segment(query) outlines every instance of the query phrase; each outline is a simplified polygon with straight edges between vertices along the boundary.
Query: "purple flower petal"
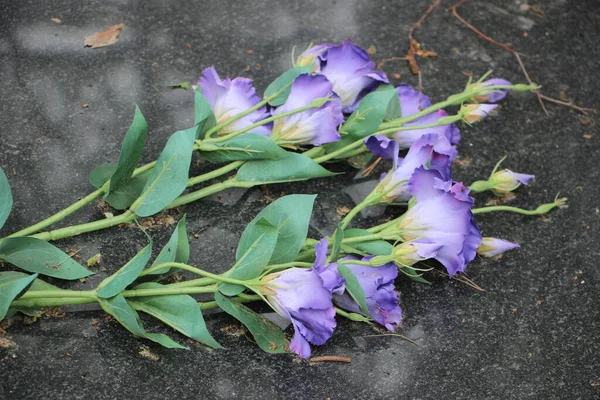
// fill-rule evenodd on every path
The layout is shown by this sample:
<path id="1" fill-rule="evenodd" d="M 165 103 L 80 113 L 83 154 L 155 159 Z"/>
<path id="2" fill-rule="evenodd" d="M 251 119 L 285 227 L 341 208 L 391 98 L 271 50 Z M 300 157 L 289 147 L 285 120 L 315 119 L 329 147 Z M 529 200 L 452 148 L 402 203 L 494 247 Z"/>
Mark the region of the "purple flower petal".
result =
<path id="1" fill-rule="evenodd" d="M 203 94 L 209 103 L 214 114 L 218 124 L 226 121 L 232 117 L 254 106 L 261 101 L 252 85 L 252 80 L 246 78 L 238 77 L 232 80 L 229 77 L 222 81 L 213 66 L 203 70 L 199 83 Z M 222 135 L 244 128 L 270 116 L 265 107 L 262 107 L 257 110 L 233 122 L 219 131 Z M 251 132 L 266 135 L 270 134 L 270 125 L 263 125 L 252 130 Z"/>
<path id="2" fill-rule="evenodd" d="M 323 286 L 333 294 L 340 294 L 344 292 L 345 286 L 345 279 L 338 273 L 338 264 L 332 264 L 326 265 L 326 261 L 328 245 L 327 239 L 323 238 L 315 245 L 315 261 L 313 267 L 317 272 L 323 281 Z"/>
<path id="3" fill-rule="evenodd" d="M 396 199 L 401 200 L 408 200 L 413 196 L 409 192 L 408 183 L 414 171 L 418 168 L 424 166 L 428 168 L 439 172 L 442 179 L 447 180 L 451 179 L 451 170 L 450 165 L 457 152 L 447 139 L 446 137 L 433 134 L 426 134 L 419 138 L 410 148 L 406 157 L 399 162 L 391 173 L 385 175 L 378 187 L 379 191 L 384 194 L 384 202 L 390 202 Z"/>
<path id="4" fill-rule="evenodd" d="M 423 135 L 431 133 L 446 137 L 452 145 L 456 145 L 460 140 L 460 130 L 453 124 L 423 129 L 405 130 L 399 131 L 392 136 L 398 143 L 401 148 L 408 148 Z M 401 116 L 405 117 L 413 115 L 432 105 L 429 97 L 421 93 L 408 85 L 400 85 L 396 88 L 401 106 Z M 435 123 L 441 118 L 449 116 L 444 110 L 438 110 L 403 125 L 405 127 L 430 125 Z"/>
<path id="5" fill-rule="evenodd" d="M 265 292 L 267 299 L 273 308 L 281 315 L 291 321 L 295 329 L 295 334 L 290 347 L 302 358 L 310 357 L 310 347 L 307 342 L 319 345 L 323 343 L 332 336 L 336 324 L 331 292 L 323 286 L 323 281 L 315 269 L 290 268 L 280 273 L 267 275 L 264 280 L 274 285 L 266 287 Z"/>
<path id="6" fill-rule="evenodd" d="M 534 175 L 522 174 L 513 172 L 507 169 L 495 172 L 489 179 L 489 184 L 492 189 L 497 192 L 509 192 L 514 190 L 518 188 L 521 184 L 528 185 L 535 177 Z"/>
<path id="7" fill-rule="evenodd" d="M 341 45 L 329 47 L 318 56 L 319 61 L 317 71 L 326 76 L 333 83 L 333 89 L 341 99 L 344 113 L 350 113 L 354 111 L 358 105 L 360 97 L 373 90 L 381 83 L 389 83 L 386 75 L 382 72 L 374 70 L 375 66 L 365 51 L 346 39 Z"/>
<path id="8" fill-rule="evenodd" d="M 501 254 L 512 249 L 519 248 L 519 244 L 491 237 L 484 237 L 481 244 L 477 249 L 477 253 L 485 257 L 493 257 L 497 255 Z"/>
<path id="9" fill-rule="evenodd" d="M 395 330 L 402 319 L 402 311 L 398 304 L 398 296 L 394 288 L 394 281 L 398 274 L 397 268 L 392 262 L 378 267 L 374 267 L 349 264 L 345 264 L 356 276 L 366 296 L 368 310 L 375 321 L 384 326 L 391 331 Z M 359 312 L 359 308 L 347 292 L 342 295 L 334 295 L 334 302 L 342 308 L 352 312 Z M 355 257 L 347 257 L 343 260 L 351 260 L 356 259 Z M 361 261 L 366 261 L 373 257 L 365 257 Z"/>
<path id="10" fill-rule="evenodd" d="M 332 91 L 332 85 L 324 75 L 315 75 L 303 74 L 296 78 L 292 86 L 289 97 L 282 106 L 273 111 L 274 116 L 310 105 L 316 99 L 329 97 L 331 99 L 318 108 L 312 108 L 277 120 L 274 124 L 272 138 L 280 143 L 321 145 L 339 140 L 338 126 L 343 122 L 343 115 L 341 111 L 341 101 Z"/>
<path id="11" fill-rule="evenodd" d="M 472 261 L 481 242 L 481 234 L 475 223 L 471 209 L 473 201 L 468 195 L 469 189 L 460 183 L 452 184 L 452 182 L 443 180 L 441 174 L 437 171 L 421 168 L 416 169 L 409 183 L 409 190 L 416 197 L 416 202 L 406 213 L 402 218 L 398 226 L 402 231 L 402 240 L 414 243 L 435 243 L 441 246 L 434 257 L 445 266 L 450 276 L 463 271 L 468 263 Z"/>
<path id="12" fill-rule="evenodd" d="M 384 159 L 392 159 L 397 158 L 399 149 L 397 142 L 386 137 L 381 135 L 372 135 L 365 139 L 364 142 L 368 150 L 372 152 L 376 156 L 380 157 Z"/>
<path id="13" fill-rule="evenodd" d="M 486 102 L 495 103 L 503 99 L 506 95 L 508 91 L 507 89 L 492 90 L 481 92 L 473 98 L 473 101 L 480 103 L 481 102 Z M 513 85 L 508 81 L 503 79 L 497 78 L 493 78 L 478 84 L 474 84 L 474 86 L 481 85 L 479 86 L 506 85 Z"/>

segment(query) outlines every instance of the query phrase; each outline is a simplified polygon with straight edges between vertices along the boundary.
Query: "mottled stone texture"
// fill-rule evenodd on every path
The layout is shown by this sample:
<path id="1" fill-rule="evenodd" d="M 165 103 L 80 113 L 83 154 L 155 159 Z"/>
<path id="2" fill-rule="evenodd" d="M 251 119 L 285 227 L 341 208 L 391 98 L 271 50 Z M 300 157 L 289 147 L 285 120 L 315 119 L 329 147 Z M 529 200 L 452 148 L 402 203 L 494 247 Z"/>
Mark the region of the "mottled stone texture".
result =
<path id="1" fill-rule="evenodd" d="M 596 116 L 589 121 L 567 108 L 548 105 L 549 116 L 544 115 L 534 95 L 510 95 L 498 116 L 472 127 L 464 127 L 460 153 L 472 162 L 456 166 L 455 176 L 466 182 L 485 177 L 499 158 L 508 153 L 507 168 L 537 175 L 534 185 L 519 190 L 514 205 L 528 207 L 552 200 L 558 191 L 569 198 L 569 208 L 539 218 L 489 213 L 478 218 L 484 234 L 521 242 L 522 248 L 496 260 L 475 260 L 467 272 L 485 293 L 439 275 L 431 275 L 432 286 L 399 280 L 406 319 L 399 333 L 413 339 L 418 346 L 397 337 L 366 337 L 380 332 L 359 324 L 342 321 L 332 341 L 314 350 L 314 355 L 352 356 L 352 364 L 310 364 L 291 356 L 266 356 L 246 336 L 234 337 L 220 330 L 234 321 L 222 314 L 210 314 L 206 322 L 227 350 L 213 351 L 193 344 L 191 351 L 166 350 L 135 338 L 98 310 L 71 312 L 63 319 L 43 319 L 30 326 L 16 319 L 6 332 L 17 348 L 0 348 L 0 397 L 4 399 L 63 398 L 255 398 L 568 399 L 600 398 L 600 326 L 598 248 L 600 205 L 599 139 Z M 196 80 L 202 69 L 213 64 L 221 74 L 252 76 L 259 91 L 289 66 L 291 47 L 350 38 L 363 47 L 376 46 L 375 61 L 406 54 L 408 28 L 428 6 L 428 1 L 216 1 L 55 1 L 3 2 L 0 6 L 0 165 L 8 173 L 16 205 L 3 234 L 31 224 L 90 192 L 87 175 L 96 164 L 117 161 L 120 144 L 138 103 L 147 118 L 150 130 L 144 160 L 155 158 L 171 133 L 193 124 L 193 92 L 168 88 L 171 83 Z M 544 16 L 529 11 L 518 1 L 470 1 L 460 13 L 487 33 L 519 50 L 532 76 L 550 96 L 563 95 L 587 106 L 598 106 L 598 84 L 600 7 L 596 1 L 538 1 Z M 414 35 L 426 49 L 436 51 L 439 56 L 420 61 L 425 89 L 435 101 L 464 87 L 467 71 L 479 75 L 492 68 L 496 75 L 515 82 L 524 80 L 512 56 L 475 36 L 444 10 L 452 4 L 445 0 Z M 193 263 L 222 272 L 233 261 L 235 245 L 244 226 L 264 205 L 265 193 L 259 189 L 203 200 L 180 210 L 188 215 Z M 57 242 L 62 249 L 77 248 L 83 260 L 101 251 L 106 271 L 72 288 L 91 287 L 120 266 L 147 242 L 138 229 L 126 227 Z M 287 193 L 318 193 L 311 235 L 330 234 L 340 218 L 334 209 L 352 202 L 342 190 L 355 182 L 353 169 L 340 165 L 332 169 L 349 172 L 344 177 L 270 187 L 271 196 Z M 83 37 L 122 22 L 126 27 L 115 45 L 95 50 L 83 47 Z M 402 82 L 417 83 L 403 62 L 393 61 L 383 67 L 390 76 L 400 72 Z M 67 223 L 85 222 L 102 217 L 96 204 L 67 219 Z M 170 229 L 151 230 L 157 244 L 166 242 Z M 156 362 L 139 355 L 143 345 L 160 358 Z M 491 198 L 485 195 L 477 197 L 480 205 Z M 357 221 L 374 223 L 377 216 Z"/>

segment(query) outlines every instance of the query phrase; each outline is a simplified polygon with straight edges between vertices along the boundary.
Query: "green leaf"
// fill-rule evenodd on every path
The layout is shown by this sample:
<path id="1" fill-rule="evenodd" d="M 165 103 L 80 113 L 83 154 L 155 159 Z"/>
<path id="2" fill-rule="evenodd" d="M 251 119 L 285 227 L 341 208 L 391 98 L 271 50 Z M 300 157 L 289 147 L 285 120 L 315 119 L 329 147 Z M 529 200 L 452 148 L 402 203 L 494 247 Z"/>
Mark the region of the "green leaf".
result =
<path id="1" fill-rule="evenodd" d="M 400 267 L 400 271 L 410 278 L 411 279 L 418 282 L 426 284 L 431 284 L 431 282 L 430 282 L 424 278 L 414 270 L 410 268 L 404 267 Z"/>
<path id="2" fill-rule="evenodd" d="M 401 107 L 398 94 L 396 90 L 393 91 L 396 93 L 389 101 L 384 120 L 387 121 L 399 118 L 402 116 L 401 111 Z M 389 90 L 389 86 L 383 86 L 383 90 Z"/>
<path id="3" fill-rule="evenodd" d="M 152 251 L 152 242 L 151 242 L 139 252 L 127 263 L 112 275 L 102 281 L 98 286 L 97 295 L 102 298 L 110 298 L 117 295 L 138 278 L 144 267 L 150 258 Z"/>
<path id="4" fill-rule="evenodd" d="M 237 175 L 237 179 L 242 182 L 272 183 L 298 181 L 321 177 L 329 177 L 337 174 L 330 172 L 308 157 L 297 153 L 289 153 L 286 157 L 276 160 L 248 161 L 240 168 Z"/>
<path id="5" fill-rule="evenodd" d="M 136 214 L 142 217 L 146 217 L 159 212 L 168 205 L 186 189 L 196 131 L 195 127 L 185 130 L 176 132 L 171 136 L 156 163 L 141 196 L 142 200 L 140 204 L 134 210 Z"/>
<path id="6" fill-rule="evenodd" d="M 149 173 L 144 173 L 144 174 L 131 178 L 124 186 L 112 192 L 103 199 L 114 208 L 118 210 L 122 210 L 130 207 L 133 203 L 141 194 L 147 182 L 150 175 Z M 89 180 L 94 187 L 99 188 L 103 186 L 105 182 L 110 179 L 118 165 L 109 163 L 100 165 L 94 168 L 90 174 Z"/>
<path id="7" fill-rule="evenodd" d="M 40 239 L 29 237 L 16 237 L 12 238 L 5 238 L 0 243 L 0 258 L 27 271 L 41 274 L 67 280 L 73 280 L 85 277 L 93 274 L 75 261 L 68 255 L 61 250 L 49 243 Z"/>
<path id="8" fill-rule="evenodd" d="M 257 225 L 263 218 L 278 229 L 277 241 L 272 255 L 269 264 L 279 264 L 294 261 L 303 245 L 307 234 L 314 201 L 317 195 L 289 195 L 280 198 L 263 209 L 247 226 L 242 234 L 236 253 L 236 258 L 238 261 L 263 233 L 263 228 Z"/>
<path id="9" fill-rule="evenodd" d="M 354 168 L 358 169 L 362 169 L 366 167 L 373 157 L 373 153 L 369 152 L 365 153 L 354 156 L 347 159 L 348 163 Z"/>
<path id="10" fill-rule="evenodd" d="M 387 116 L 395 115 L 395 109 L 393 105 L 388 112 L 392 100 L 397 101 L 398 96 L 396 90 L 390 85 L 382 85 L 375 91 L 370 93 L 361 101 L 359 106 L 350 116 L 340 129 L 343 138 L 339 141 L 325 145 L 325 147 L 328 153 L 332 152 L 348 145 L 360 139 L 364 139 L 375 132 Z"/>
<path id="11" fill-rule="evenodd" d="M 105 198 L 114 191 L 124 186 L 130 179 L 137 163 L 143 151 L 145 141 L 147 134 L 147 123 L 138 106 L 136 106 L 134 119 L 124 138 L 117 167 L 110 180 L 109 188 L 105 195 Z"/>
<path id="12" fill-rule="evenodd" d="M 42 280 L 37 277 L 29 287 L 26 292 L 43 291 L 59 291 L 63 290 Z M 38 309 L 26 307 L 11 307 L 4 318 L 9 318 L 17 312 L 20 312 L 25 315 L 33 317 L 39 317 L 44 313 Z M 28 278 L 32 275 L 16 271 L 8 271 L 0 273 L 5 275 L 6 278 L 11 277 L 15 279 L 24 278 Z"/>
<path id="13" fill-rule="evenodd" d="M 205 133 L 216 125 L 216 120 L 209 103 L 203 95 L 199 86 L 195 91 L 194 94 L 195 103 L 194 106 L 196 133 L 196 139 L 203 137 Z"/>
<path id="14" fill-rule="evenodd" d="M 137 313 L 123 296 L 120 294 L 109 299 L 98 299 L 99 302 L 104 311 L 111 315 L 129 331 L 136 336 L 148 339 L 160 344 L 165 347 L 170 348 L 188 349 L 188 348 L 180 345 L 164 334 L 150 333 L 146 332 L 143 327 L 142 321 Z"/>
<path id="15" fill-rule="evenodd" d="M 13 205 L 13 200 L 10 185 L 4 172 L 0 167 L 0 228 L 2 228 L 10 213 Z"/>
<path id="16" fill-rule="evenodd" d="M 337 260 L 342 242 L 344 238 L 344 231 L 340 223 L 334 233 L 332 237 L 332 250 L 328 258 L 328 263 L 334 262 Z"/>
<path id="17" fill-rule="evenodd" d="M 269 104 L 272 106 L 280 106 L 286 101 L 290 93 L 293 82 L 299 75 L 312 72 L 314 68 L 313 64 L 306 66 L 301 66 L 295 67 L 287 71 L 274 80 L 267 88 L 264 94 L 264 98 L 269 100 Z"/>
<path id="18" fill-rule="evenodd" d="M 154 266 L 169 262 L 188 263 L 190 251 L 189 242 L 186 229 L 186 219 L 185 214 L 178 223 L 167 244 L 163 248 L 151 266 Z M 163 274 L 168 273 L 172 268 L 167 267 L 153 272 L 148 275 Z"/>
<path id="19" fill-rule="evenodd" d="M 346 280 L 346 290 L 354 300 L 359 306 L 361 313 L 367 316 L 372 317 L 368 310 L 365 293 L 356 276 L 350 269 L 343 265 L 338 265 L 338 271 L 341 276 Z"/>
<path id="20" fill-rule="evenodd" d="M 388 242 L 384 240 L 372 240 L 364 242 L 356 243 L 352 243 L 352 247 L 358 250 L 366 253 L 370 255 L 390 255 L 393 250 L 393 245 Z M 345 231 L 344 236 L 346 238 L 356 237 L 361 236 L 371 235 L 371 232 L 361 229 L 350 229 Z"/>
<path id="21" fill-rule="evenodd" d="M 13 300 L 26 291 L 27 287 L 37 278 L 38 274 L 30 275 L 24 277 L 4 272 L 0 272 L 0 320 L 3 320 Z"/>
<path id="22" fill-rule="evenodd" d="M 285 353 L 289 352 L 289 343 L 285 338 L 284 333 L 275 324 L 254 312 L 247 307 L 228 298 L 219 293 L 215 293 L 215 300 L 221 309 L 245 325 L 253 336 L 260 348 L 264 351 L 270 353 Z"/>
<path id="23" fill-rule="evenodd" d="M 245 252 L 241 251 L 236 252 L 236 256 L 237 261 L 232 272 L 226 277 L 241 280 L 250 280 L 256 278 L 261 274 L 271 258 L 276 247 L 278 232 L 277 228 L 265 219 L 261 218 L 255 225 L 253 234 L 262 232 L 250 247 L 245 250 Z M 242 292 L 245 288 L 245 286 L 227 283 L 222 283 L 219 288 L 222 293 L 228 296 L 234 296 Z M 242 237 L 240 241 L 240 246 L 245 239 Z"/>
<path id="24" fill-rule="evenodd" d="M 134 309 L 144 312 L 158 319 L 183 334 L 195 340 L 203 343 L 213 348 L 217 349 L 222 347 L 211 335 L 207 329 L 200 307 L 194 298 L 188 295 L 167 295 L 165 296 L 137 297 L 129 302 Z M 143 289 L 164 288 L 165 286 L 155 283 L 148 282 L 137 286 L 135 289 Z"/>
<path id="25" fill-rule="evenodd" d="M 209 161 L 214 163 L 218 163 L 242 160 L 258 160 L 267 159 L 271 160 L 283 158 L 287 156 L 288 152 L 284 150 L 269 138 L 263 135 L 250 133 L 238 136 L 230 140 L 216 144 L 212 143 L 202 143 L 198 152 L 200 156 Z"/>

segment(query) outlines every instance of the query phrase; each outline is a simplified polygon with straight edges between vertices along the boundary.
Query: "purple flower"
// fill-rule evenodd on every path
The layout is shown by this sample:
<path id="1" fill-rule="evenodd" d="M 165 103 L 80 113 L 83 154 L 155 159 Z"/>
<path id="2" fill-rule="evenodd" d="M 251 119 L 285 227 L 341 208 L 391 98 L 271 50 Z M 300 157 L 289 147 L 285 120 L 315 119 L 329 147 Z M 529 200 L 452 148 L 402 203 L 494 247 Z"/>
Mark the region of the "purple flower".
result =
<path id="1" fill-rule="evenodd" d="M 291 268 L 282 272 L 270 274 L 264 277 L 263 281 L 273 284 L 273 286 L 263 286 L 262 290 L 271 306 L 282 316 L 292 322 L 295 330 L 294 336 L 290 344 L 290 349 L 297 353 L 301 358 L 308 358 L 311 354 L 310 343 L 317 345 L 322 345 L 330 338 L 336 325 L 335 318 L 336 313 L 332 301 L 332 293 L 324 287 L 324 282 L 315 269 Z"/>
<path id="2" fill-rule="evenodd" d="M 475 256 L 482 239 L 479 229 L 475 223 L 471 209 L 473 201 L 468 195 L 470 190 L 461 183 L 454 184 L 450 181 L 445 181 L 437 170 L 430 170 L 420 167 L 413 174 L 409 182 L 409 192 L 415 197 L 416 201 L 402 217 L 396 226 L 388 228 L 388 232 L 398 233 L 402 241 L 414 243 L 417 247 L 427 244 L 430 251 L 435 246 L 441 246 L 435 252 L 434 258 L 443 264 L 451 277 L 458 272 L 464 271 L 467 265 Z"/>
<path id="3" fill-rule="evenodd" d="M 468 123 L 473 123 L 478 122 L 491 113 L 495 109 L 499 106 L 495 104 L 466 104 L 461 107 L 461 112 L 463 116 L 463 120 Z"/>
<path id="4" fill-rule="evenodd" d="M 307 66 L 317 61 L 317 57 L 322 53 L 328 49 L 336 45 L 328 43 L 325 43 L 313 46 L 312 46 L 303 52 L 297 59 L 294 66 Z"/>
<path id="5" fill-rule="evenodd" d="M 392 262 L 378 267 L 365 266 L 350 264 L 343 264 L 355 274 L 366 296 L 368 311 L 376 322 L 384 326 L 391 331 L 395 330 L 402 319 L 402 311 L 398 303 L 399 299 L 394 286 L 394 281 L 398 274 L 397 267 Z M 349 293 L 346 292 L 341 295 L 333 295 L 334 302 L 341 308 L 351 312 L 360 313 L 360 309 L 358 305 L 352 298 Z M 342 260 L 358 260 L 358 258 L 350 256 Z M 369 256 L 362 259 L 361 261 L 369 261 L 373 256 Z"/>
<path id="6" fill-rule="evenodd" d="M 277 115 L 310 105 L 314 101 L 318 99 L 331 98 L 318 107 L 276 120 L 273 127 L 272 138 L 279 143 L 285 143 L 297 145 L 306 144 L 311 144 L 316 146 L 336 141 L 340 139 L 337 128 L 344 120 L 341 110 L 341 100 L 332 91 L 332 85 L 324 75 L 315 75 L 303 74 L 296 78 L 291 88 L 290 95 L 284 104 L 271 113 Z"/>
<path id="7" fill-rule="evenodd" d="M 508 91 L 507 89 L 493 89 L 481 92 L 475 96 L 471 99 L 473 102 L 482 103 L 486 102 L 495 103 L 503 99 L 506 95 Z M 479 83 L 471 84 L 469 88 L 472 89 L 483 86 L 502 85 L 512 85 L 512 83 L 506 80 L 498 78 L 493 78 L 486 81 Z"/>
<path id="8" fill-rule="evenodd" d="M 493 257 L 500 254 L 512 249 L 519 248 L 519 244 L 491 237 L 484 237 L 480 246 L 478 247 L 477 252 L 480 255 L 486 257 Z"/>
<path id="9" fill-rule="evenodd" d="M 513 172 L 508 169 L 504 169 L 496 172 L 490 177 L 488 181 L 490 188 L 496 192 L 504 193 L 512 191 L 518 188 L 521 184 L 528 185 L 530 181 L 536 177 L 534 175 L 522 174 Z"/>
<path id="10" fill-rule="evenodd" d="M 317 272 L 323 281 L 323 286 L 333 294 L 343 294 L 345 287 L 345 279 L 341 277 L 338 271 L 338 265 L 334 263 L 326 265 L 326 263 L 328 244 L 327 239 L 323 238 L 315 245 L 315 261 L 313 267 Z"/>
<path id="11" fill-rule="evenodd" d="M 328 44 L 316 46 L 308 51 L 309 57 L 316 56 L 317 64 L 316 72 L 325 75 L 333 85 L 333 90 L 341 99 L 344 113 L 351 113 L 356 109 L 361 98 L 365 94 L 373 90 L 381 83 L 389 83 L 385 73 L 374 70 L 375 66 L 365 51 L 348 40 L 336 46 Z"/>
<path id="12" fill-rule="evenodd" d="M 222 123 L 234 116 L 254 106 L 261 101 L 252 85 L 252 80 L 247 78 L 239 77 L 232 80 L 228 77 L 222 81 L 213 66 L 204 70 L 198 83 L 201 88 L 203 94 L 209 103 L 218 124 Z M 219 134 L 225 134 L 242 129 L 259 121 L 269 117 L 266 107 L 262 107 L 257 110 L 233 122 L 220 130 Z M 271 130 L 269 125 L 262 125 L 251 130 L 251 132 L 270 136 Z"/>
<path id="13" fill-rule="evenodd" d="M 399 149 L 397 142 L 382 135 L 373 135 L 364 139 L 365 147 L 370 151 L 376 156 L 380 157 L 384 159 L 393 159 L 398 157 L 398 153 Z"/>
<path id="14" fill-rule="evenodd" d="M 392 171 L 383 177 L 376 190 L 383 195 L 381 202 L 391 202 L 396 199 L 401 200 L 408 200 L 413 196 L 409 191 L 408 183 L 415 170 L 420 167 L 425 167 L 439 172 L 443 180 L 451 180 L 451 169 L 450 165 L 457 153 L 446 137 L 435 134 L 426 134 L 413 143 L 404 159 L 398 159 L 397 151 L 394 157 L 394 166 Z"/>
<path id="15" fill-rule="evenodd" d="M 429 133 L 434 133 L 440 136 L 445 136 L 452 145 L 456 145 L 460 140 L 460 130 L 453 124 L 448 125 L 443 125 L 431 128 L 408 130 L 403 130 L 394 134 L 393 137 L 398 143 L 401 148 L 408 148 L 423 135 Z M 405 117 L 413 115 L 432 105 L 429 97 L 416 90 L 408 85 L 399 85 L 396 89 L 399 98 L 401 109 L 401 117 Z M 449 115 L 443 110 L 438 110 L 403 125 L 403 127 L 419 126 L 430 125 L 436 123 L 440 119 Z"/>

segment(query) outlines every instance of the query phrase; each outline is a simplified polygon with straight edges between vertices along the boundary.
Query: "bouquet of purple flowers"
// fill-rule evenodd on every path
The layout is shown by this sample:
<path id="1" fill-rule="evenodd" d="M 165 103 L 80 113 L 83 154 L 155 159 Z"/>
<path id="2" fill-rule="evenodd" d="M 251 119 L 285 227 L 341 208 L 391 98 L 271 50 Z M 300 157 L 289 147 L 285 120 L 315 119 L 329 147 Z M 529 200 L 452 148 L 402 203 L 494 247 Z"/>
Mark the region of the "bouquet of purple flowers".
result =
<path id="1" fill-rule="evenodd" d="M 221 347 L 207 329 L 201 310 L 218 307 L 244 324 L 264 351 L 275 353 L 294 352 L 304 358 L 311 356 L 310 344 L 323 345 L 332 336 L 339 316 L 396 330 L 403 319 L 394 282 L 400 276 L 423 282 L 433 260 L 451 277 L 463 272 L 476 255 L 492 257 L 519 246 L 515 243 L 482 235 L 475 221 L 475 214 L 496 211 L 510 211 L 528 215 L 541 214 L 565 205 L 566 199 L 558 199 L 530 211 L 504 205 L 475 208 L 471 192 L 492 191 L 501 197 L 532 181 L 533 176 L 513 172 L 496 164 L 489 178 L 467 185 L 453 180 L 451 167 L 461 135 L 457 123 L 475 124 L 493 111 L 508 92 L 534 91 L 538 87 L 483 77 L 435 105 L 422 92 L 407 85 L 392 86 L 363 49 L 348 41 L 339 45 L 327 44 L 311 46 L 296 59 L 295 65 L 272 82 L 260 98 L 249 78 L 222 79 L 213 67 L 204 70 L 195 89 L 195 125 L 172 135 L 156 161 L 137 167 L 147 135 L 147 123 L 138 107 L 123 143 L 118 163 L 100 165 L 90 173 L 90 182 L 97 190 L 44 220 L 0 239 L 0 259 L 30 273 L 15 271 L 0 272 L 0 320 L 19 312 L 35 316 L 42 307 L 96 303 L 135 335 L 171 348 L 185 348 L 165 334 L 146 331 L 138 312 L 146 313 L 186 336 L 213 348 Z M 63 290 L 40 279 L 41 275 L 73 281 L 94 274 L 49 242 L 136 221 L 234 187 L 248 187 L 335 176 L 322 164 L 344 160 L 363 167 L 372 160 L 391 159 L 391 168 L 368 195 L 349 211 L 330 238 L 307 238 L 315 195 L 289 195 L 272 202 L 249 223 L 239 239 L 234 266 L 219 275 L 189 264 L 189 244 L 184 216 L 176 226 L 167 244 L 151 262 L 153 240 L 128 262 L 90 291 Z M 102 220 L 51 230 L 44 230 L 101 196 L 114 209 Z M 356 215 L 366 207 L 392 204 L 407 207 L 403 215 L 376 226 L 348 228 Z M 262 301 L 293 325 L 294 334 L 290 341 L 279 327 L 245 304 Z M 0 169 L 0 228 L 12 210 L 12 197 L 7 178 Z M 216 167 L 199 176 L 189 176 L 193 154 Z M 198 277 L 173 283 L 169 277 L 182 270 Z M 453 116 L 444 110 L 456 106 Z"/>

